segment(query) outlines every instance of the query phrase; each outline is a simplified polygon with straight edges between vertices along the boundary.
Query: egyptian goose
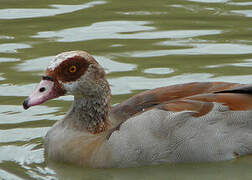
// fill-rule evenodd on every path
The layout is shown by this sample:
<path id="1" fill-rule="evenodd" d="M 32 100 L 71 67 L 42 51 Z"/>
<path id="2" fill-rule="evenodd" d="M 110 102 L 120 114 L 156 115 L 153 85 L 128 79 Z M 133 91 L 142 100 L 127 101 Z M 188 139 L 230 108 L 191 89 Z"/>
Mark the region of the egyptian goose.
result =
<path id="1" fill-rule="evenodd" d="M 115 106 L 111 106 L 110 102 L 111 96 L 110 88 L 103 69 L 92 56 L 83 51 L 72 51 L 59 54 L 51 61 L 40 83 L 33 93 L 23 102 L 24 109 L 40 104 L 48 100 L 67 94 L 73 95 L 74 99 L 71 109 L 63 119 L 56 122 L 48 132 L 45 138 L 45 151 L 48 158 L 57 161 L 68 162 L 91 167 L 128 167 L 155 164 L 167 162 L 196 162 L 229 160 L 245 154 L 252 154 L 252 86 L 233 83 L 219 82 L 189 83 L 158 88 L 140 93 Z"/>

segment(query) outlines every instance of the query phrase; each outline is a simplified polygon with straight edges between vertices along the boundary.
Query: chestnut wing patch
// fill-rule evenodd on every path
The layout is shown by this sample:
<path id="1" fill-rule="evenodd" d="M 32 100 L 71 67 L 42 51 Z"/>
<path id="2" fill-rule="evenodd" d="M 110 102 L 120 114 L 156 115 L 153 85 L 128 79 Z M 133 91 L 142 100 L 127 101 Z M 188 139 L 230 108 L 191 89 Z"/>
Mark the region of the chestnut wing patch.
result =
<path id="1" fill-rule="evenodd" d="M 213 93 L 211 94 L 205 94 L 188 97 L 187 99 L 198 101 L 207 102 L 215 102 L 220 103 L 229 107 L 230 110 L 235 110 L 239 111 L 246 110 L 252 110 L 252 96 L 248 94 L 234 93 L 219 93 L 215 94 Z"/>
<path id="2" fill-rule="evenodd" d="M 252 95 L 252 87 L 251 85 L 247 85 L 249 86 L 240 87 L 232 89 L 220 91 L 215 92 L 216 94 L 221 93 L 233 93 Z"/>
<path id="3" fill-rule="evenodd" d="M 213 107 L 213 103 L 218 103 L 222 104 L 226 106 L 231 110 L 236 111 L 241 111 L 252 110 L 252 90 L 251 86 L 244 86 L 246 87 L 241 87 L 233 89 L 220 91 L 214 93 L 202 94 L 187 97 L 177 100 L 170 101 L 166 103 L 159 105 L 158 109 L 161 109 L 176 112 L 183 111 L 187 110 L 196 112 L 193 116 L 198 117 L 204 115 L 211 111 Z"/>
<path id="4" fill-rule="evenodd" d="M 168 111 L 178 112 L 183 111 L 190 111 L 194 112 L 192 116 L 197 117 L 203 116 L 204 115 L 211 111 L 213 108 L 214 104 L 211 102 L 196 101 L 194 100 L 185 99 L 183 100 L 179 100 L 171 102 L 169 102 L 160 105 L 156 108 Z"/>
<path id="5" fill-rule="evenodd" d="M 190 83 L 175 85 L 164 87 L 158 88 L 151 90 L 145 91 L 134 96 L 119 104 L 112 108 L 112 113 L 115 118 L 122 122 L 125 121 L 131 117 L 160 105 L 165 104 L 163 107 L 164 109 L 169 107 L 170 110 L 177 108 L 177 112 L 180 108 L 182 112 L 182 110 L 191 105 L 194 106 L 199 111 L 200 107 L 203 106 L 204 112 L 208 112 L 207 111 L 206 105 L 208 108 L 212 107 L 208 104 L 197 102 L 181 101 L 176 103 L 176 107 L 172 107 L 170 103 L 170 105 L 166 104 L 172 101 L 173 104 L 175 100 L 183 99 L 200 94 L 212 93 L 220 91 L 227 90 L 245 86 L 242 84 L 233 83 L 217 82 L 193 82 L 195 83 Z M 205 114 L 201 112 L 199 115 Z M 189 110 L 194 107 L 190 107 Z M 178 106 L 180 103 L 181 107 Z"/>

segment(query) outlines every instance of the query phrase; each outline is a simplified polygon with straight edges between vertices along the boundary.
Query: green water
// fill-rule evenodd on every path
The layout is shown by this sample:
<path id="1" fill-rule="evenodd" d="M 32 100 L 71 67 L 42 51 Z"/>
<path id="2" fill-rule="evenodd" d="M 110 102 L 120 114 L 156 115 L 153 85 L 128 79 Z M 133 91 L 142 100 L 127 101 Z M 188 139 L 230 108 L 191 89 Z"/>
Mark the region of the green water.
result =
<path id="1" fill-rule="evenodd" d="M 147 89 L 168 85 L 196 81 L 222 81 L 251 83 L 252 49 L 252 2 L 246 0 L 242 1 L 220 0 L 134 0 L 108 0 L 104 1 L 64 0 L 54 2 L 47 0 L 19 0 L 1 0 L 0 5 L 0 179 L 161 179 L 252 179 L 252 158 L 246 157 L 232 161 L 217 163 L 183 164 L 173 164 L 135 168 L 117 169 L 89 169 L 63 164 L 46 163 L 43 154 L 43 137 L 56 120 L 62 118 L 70 106 L 72 97 L 68 96 L 57 99 L 24 111 L 21 105 L 25 97 L 29 95 L 40 80 L 44 69 L 53 56 L 61 52 L 71 50 L 85 50 L 89 52 L 105 67 L 113 94 L 113 103 L 117 103 L 137 93 Z"/>

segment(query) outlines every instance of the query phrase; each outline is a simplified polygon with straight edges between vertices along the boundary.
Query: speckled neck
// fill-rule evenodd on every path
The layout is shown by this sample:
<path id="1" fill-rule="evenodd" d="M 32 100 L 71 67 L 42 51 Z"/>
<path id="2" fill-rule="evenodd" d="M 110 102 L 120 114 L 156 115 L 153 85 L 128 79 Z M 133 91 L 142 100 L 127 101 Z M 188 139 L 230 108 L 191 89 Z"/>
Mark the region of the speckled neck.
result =
<path id="1" fill-rule="evenodd" d="M 93 134 L 95 134 L 103 132 L 107 130 L 110 124 L 109 117 L 108 117 L 110 109 L 110 100 L 111 96 L 110 89 L 106 80 L 106 84 L 101 86 L 97 88 L 97 92 L 95 94 L 86 96 L 82 96 L 78 95 L 79 96 L 74 96 L 74 100 L 72 106 L 72 108 L 68 114 L 66 118 L 70 117 L 74 124 L 74 127 L 81 130 L 85 129 L 89 132 Z"/>

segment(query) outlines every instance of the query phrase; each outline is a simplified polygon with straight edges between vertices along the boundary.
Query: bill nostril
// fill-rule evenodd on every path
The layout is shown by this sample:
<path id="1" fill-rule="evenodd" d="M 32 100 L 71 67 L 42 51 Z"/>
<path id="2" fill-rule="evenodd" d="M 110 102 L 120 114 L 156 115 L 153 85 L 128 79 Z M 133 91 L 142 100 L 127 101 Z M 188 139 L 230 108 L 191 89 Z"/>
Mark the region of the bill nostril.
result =
<path id="1" fill-rule="evenodd" d="M 46 90 L 45 87 L 41 87 L 39 90 L 39 92 L 44 92 Z"/>

